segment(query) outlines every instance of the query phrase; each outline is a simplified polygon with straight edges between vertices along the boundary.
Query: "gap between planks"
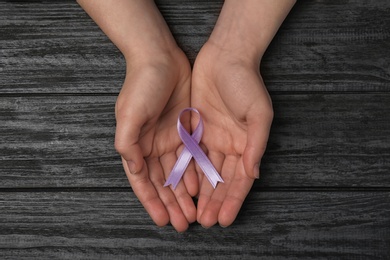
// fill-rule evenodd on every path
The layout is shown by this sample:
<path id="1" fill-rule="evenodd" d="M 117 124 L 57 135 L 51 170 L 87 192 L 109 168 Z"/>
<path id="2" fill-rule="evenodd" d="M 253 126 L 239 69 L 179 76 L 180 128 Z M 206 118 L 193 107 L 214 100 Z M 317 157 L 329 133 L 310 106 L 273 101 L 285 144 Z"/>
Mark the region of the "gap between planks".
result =
<path id="1" fill-rule="evenodd" d="M 77 97 L 90 96 L 117 96 L 120 94 L 117 92 L 110 92 L 92 93 L 94 92 L 88 93 L 31 93 L 0 93 L 0 98 L 19 97 L 44 97 L 48 96 L 53 97 L 66 97 L 73 96 Z M 324 94 L 329 95 L 333 94 L 336 95 L 345 94 L 350 95 L 365 94 L 363 95 L 370 94 L 390 94 L 390 87 L 388 91 L 379 90 L 377 91 L 337 91 L 268 91 L 271 96 L 286 95 L 290 95 L 292 96 L 297 95 Z"/>
<path id="2" fill-rule="evenodd" d="M 250 192 L 390 192 L 390 187 L 253 187 Z M 61 193 L 66 192 L 105 192 L 133 192 L 131 187 L 71 187 L 32 187 L 28 188 L 0 188 L 0 192 L 15 193 L 31 192 L 35 193 L 44 192 L 52 192 L 56 193 L 61 192 Z"/>

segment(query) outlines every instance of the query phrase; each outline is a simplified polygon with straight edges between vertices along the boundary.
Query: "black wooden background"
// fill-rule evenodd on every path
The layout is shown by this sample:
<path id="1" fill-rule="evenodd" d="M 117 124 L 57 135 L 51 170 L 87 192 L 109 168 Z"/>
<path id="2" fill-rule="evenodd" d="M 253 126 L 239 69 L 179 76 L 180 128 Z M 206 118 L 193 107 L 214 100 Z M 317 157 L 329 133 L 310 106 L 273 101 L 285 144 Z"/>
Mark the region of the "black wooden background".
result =
<path id="1" fill-rule="evenodd" d="M 299 1 L 285 21 L 264 57 L 261 70 L 274 103 L 275 116 L 267 152 L 262 162 L 261 177 L 255 184 L 233 226 L 224 229 L 218 226 L 206 230 L 197 224 L 192 224 L 187 232 L 178 235 L 171 226 L 160 228 L 156 227 L 133 194 L 113 146 L 115 126 L 114 105 L 125 74 L 125 61 L 118 50 L 74 1 L 67 0 L 47 1 L 4 1 L 0 2 L 0 259 L 117 259 L 130 258 L 155 259 L 257 259 L 390 259 L 390 0 L 333 0 Z M 197 1 L 161 0 L 158 4 L 178 42 L 192 62 L 211 31 L 220 11 L 222 1 Z"/>

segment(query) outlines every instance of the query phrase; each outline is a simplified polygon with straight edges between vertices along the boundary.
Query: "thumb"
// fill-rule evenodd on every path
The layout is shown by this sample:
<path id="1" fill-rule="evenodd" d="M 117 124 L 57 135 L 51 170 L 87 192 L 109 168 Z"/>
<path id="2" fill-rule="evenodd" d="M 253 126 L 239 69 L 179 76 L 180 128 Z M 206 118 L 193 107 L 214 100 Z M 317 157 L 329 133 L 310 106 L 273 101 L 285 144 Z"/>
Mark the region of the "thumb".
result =
<path id="1" fill-rule="evenodd" d="M 247 138 L 247 143 L 244 152 L 243 156 L 243 160 L 245 171 L 248 177 L 258 179 L 260 174 L 260 162 L 263 155 L 266 149 L 268 139 L 273 116 L 271 113 L 271 116 L 267 115 L 258 115 L 257 118 L 253 118 L 252 120 L 248 119 Z"/>
<path id="2" fill-rule="evenodd" d="M 132 174 L 138 173 L 142 170 L 143 164 L 143 156 L 141 148 L 139 144 L 139 140 L 140 130 L 142 126 L 142 122 L 137 122 L 136 117 L 129 117 L 117 117 L 117 121 L 115 139 L 115 148 L 127 163 L 129 169 Z"/>

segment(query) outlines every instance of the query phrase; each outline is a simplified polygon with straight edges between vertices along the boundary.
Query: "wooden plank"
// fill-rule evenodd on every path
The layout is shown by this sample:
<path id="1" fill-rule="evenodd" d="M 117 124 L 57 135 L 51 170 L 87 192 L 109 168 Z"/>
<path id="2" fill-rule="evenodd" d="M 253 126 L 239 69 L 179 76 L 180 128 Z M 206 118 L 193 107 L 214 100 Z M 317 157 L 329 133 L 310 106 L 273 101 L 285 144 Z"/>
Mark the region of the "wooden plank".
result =
<path id="1" fill-rule="evenodd" d="M 388 94 L 363 94 L 335 94 L 325 95 L 319 94 L 297 95 L 277 95 L 273 96 L 275 115 L 269 141 L 268 149 L 263 160 L 264 185 L 277 186 L 288 186 L 288 183 L 294 183 L 293 186 L 366 186 L 384 186 L 389 187 L 390 181 L 390 116 L 387 112 L 390 108 L 390 102 Z M 382 180 L 376 183 L 369 180 L 371 178 L 377 178 Z"/>
<path id="2" fill-rule="evenodd" d="M 318 91 L 390 91 L 390 60 L 386 58 L 390 55 L 389 43 L 390 39 L 390 2 L 385 0 L 375 1 L 369 1 L 349 0 L 345 1 L 331 0 L 329 1 L 298 1 L 271 44 L 263 60 L 261 71 L 270 90 L 275 91 L 303 91 L 307 90 Z"/>
<path id="3" fill-rule="evenodd" d="M 118 92 L 124 79 L 125 63 L 120 53 L 104 34 L 80 7 L 75 1 L 41 1 L 32 3 L 6 2 L 0 3 L 0 40 L 2 57 L 0 61 L 1 71 L 0 88 L 2 93 L 43 93 L 82 92 L 93 93 Z"/>
<path id="4" fill-rule="evenodd" d="M 260 181 L 256 182 L 255 187 L 389 187 L 390 181 L 390 99 L 390 93 L 336 94 L 318 94 L 273 95 L 275 117 L 266 154 L 262 162 L 262 172 Z M 10 97 L 0 98 L 0 188 L 35 187 L 129 187 L 118 156 L 113 146 L 115 126 L 114 112 L 115 96 L 56 96 Z"/>
<path id="5" fill-rule="evenodd" d="M 269 89 L 273 91 L 389 91 L 390 75 L 390 49 L 388 43 L 390 39 L 390 2 L 385 0 L 365 1 L 351 1 L 299 1 L 281 28 L 264 57 L 261 70 Z M 26 4 L 18 1 L 0 2 L 0 45 L 1 49 L 0 70 L 0 93 L 119 93 L 125 74 L 125 62 L 121 54 L 93 22 L 74 1 L 64 0 L 60 1 L 38 1 Z M 164 0 L 158 4 L 179 44 L 192 62 L 201 47 L 208 37 L 218 16 L 222 1 L 193 1 L 189 2 Z"/>
<path id="6" fill-rule="evenodd" d="M 1 130 L 0 175 L 5 178 L 1 182 L 1 187 L 22 187 L 41 186 L 45 187 L 70 186 L 106 186 L 117 185 L 128 186 L 120 161 L 114 147 L 115 117 L 114 113 L 115 97 L 111 96 L 61 96 L 53 97 L 44 96 L 28 98 L 21 97 L 11 98 L 1 98 Z"/>
<path id="7" fill-rule="evenodd" d="M 250 194 L 233 226 L 224 229 L 218 226 L 206 230 L 197 224 L 192 224 L 188 232 L 181 234 L 176 233 L 172 227 L 156 228 L 135 197 L 131 192 L 68 192 L 62 193 L 40 192 L 34 193 L 13 192 L 0 194 L 0 255 L 2 259 L 92 259 L 145 258 L 158 259 L 162 258 L 177 259 L 255 259 L 262 257 L 269 259 L 338 259 L 342 258 L 355 259 L 388 259 L 390 255 L 390 192 L 256 192 Z"/>

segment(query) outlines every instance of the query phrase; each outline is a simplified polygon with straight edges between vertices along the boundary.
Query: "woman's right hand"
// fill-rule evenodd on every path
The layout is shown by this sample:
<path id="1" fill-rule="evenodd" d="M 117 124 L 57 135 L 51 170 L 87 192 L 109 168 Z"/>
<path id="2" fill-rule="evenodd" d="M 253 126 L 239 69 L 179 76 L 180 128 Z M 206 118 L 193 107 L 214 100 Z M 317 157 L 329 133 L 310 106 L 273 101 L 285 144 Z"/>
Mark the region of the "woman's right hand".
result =
<path id="1" fill-rule="evenodd" d="M 188 224 L 196 220 L 196 209 L 191 197 L 198 193 L 198 182 L 193 163 L 190 164 L 184 177 L 175 190 L 163 186 L 182 148 L 181 142 L 176 129 L 176 123 L 179 112 L 184 108 L 190 106 L 190 90 L 191 72 L 190 65 L 185 55 L 178 47 L 168 27 L 156 6 L 153 0 L 132 1 L 124 0 L 78 0 L 78 2 L 120 50 L 126 59 L 127 67 L 126 77 L 116 104 L 116 117 L 117 123 L 115 141 L 115 147 L 122 157 L 123 165 L 133 190 L 151 217 L 157 225 L 162 226 L 170 222 L 179 233 L 187 229 Z M 186 125 L 190 127 L 189 117 Z"/>

